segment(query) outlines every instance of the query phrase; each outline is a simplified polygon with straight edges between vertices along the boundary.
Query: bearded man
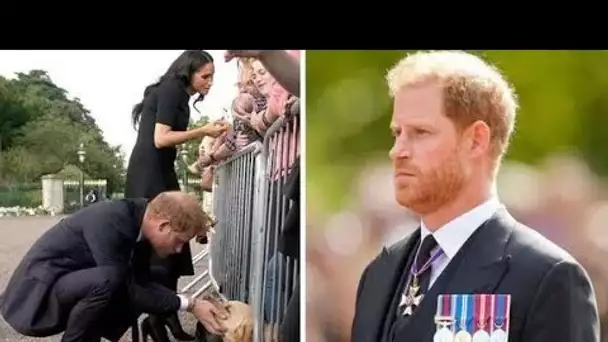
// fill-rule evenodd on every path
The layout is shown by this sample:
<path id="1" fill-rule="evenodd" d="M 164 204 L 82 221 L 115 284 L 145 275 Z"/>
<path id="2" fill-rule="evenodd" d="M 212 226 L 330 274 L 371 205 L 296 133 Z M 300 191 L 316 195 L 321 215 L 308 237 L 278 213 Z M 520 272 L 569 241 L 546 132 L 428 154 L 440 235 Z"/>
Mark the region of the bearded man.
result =
<path id="1" fill-rule="evenodd" d="M 417 52 L 401 60 L 388 72 L 387 81 L 394 103 L 391 126 L 395 143 L 389 154 L 394 166 L 394 186 L 396 201 L 421 216 L 420 229 L 383 251 L 364 269 L 358 288 L 352 334 L 352 342 L 423 341 L 599 342 L 599 325 L 594 291 L 586 272 L 572 256 L 533 230 L 516 221 L 501 204 L 495 189 L 496 174 L 513 131 L 517 107 L 516 96 L 499 71 L 476 56 L 463 52 Z"/>

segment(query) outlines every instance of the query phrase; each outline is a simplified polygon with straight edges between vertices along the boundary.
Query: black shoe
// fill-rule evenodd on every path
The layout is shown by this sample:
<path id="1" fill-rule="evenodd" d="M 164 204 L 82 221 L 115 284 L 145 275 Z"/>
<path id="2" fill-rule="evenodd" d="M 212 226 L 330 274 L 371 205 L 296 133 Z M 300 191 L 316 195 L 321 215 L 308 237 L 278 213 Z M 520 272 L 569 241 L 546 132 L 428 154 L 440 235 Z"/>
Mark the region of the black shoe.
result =
<path id="1" fill-rule="evenodd" d="M 169 329 L 171 333 L 177 340 L 184 341 L 194 341 L 195 337 L 185 332 L 182 327 L 178 318 L 177 312 L 168 316 L 165 316 L 164 323 Z"/>
<path id="2" fill-rule="evenodd" d="M 148 316 L 142 321 L 141 326 L 141 333 L 143 342 L 148 342 L 148 336 L 150 336 L 153 342 L 170 342 L 165 327 L 164 322 L 156 319 L 152 316 Z"/>

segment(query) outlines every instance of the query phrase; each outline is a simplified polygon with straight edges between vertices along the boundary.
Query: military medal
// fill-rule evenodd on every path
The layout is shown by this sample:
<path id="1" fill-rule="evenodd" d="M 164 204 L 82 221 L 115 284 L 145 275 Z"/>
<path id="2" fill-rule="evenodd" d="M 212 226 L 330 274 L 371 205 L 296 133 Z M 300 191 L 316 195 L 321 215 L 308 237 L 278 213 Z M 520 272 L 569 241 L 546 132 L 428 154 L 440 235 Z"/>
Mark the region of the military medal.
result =
<path id="1" fill-rule="evenodd" d="M 407 290 L 402 294 L 401 299 L 399 306 L 401 307 L 404 305 L 406 306 L 403 315 L 408 316 L 413 313 L 413 307 L 419 306 L 421 301 L 422 301 L 423 295 L 418 293 L 420 288 L 417 277 L 412 278 L 412 282 L 409 286 Z"/>
<path id="2" fill-rule="evenodd" d="M 494 317 L 492 321 L 494 328 L 491 335 L 491 342 L 508 342 L 508 325 L 510 310 L 510 295 L 497 295 L 493 297 L 493 302 L 495 302 Z"/>
<path id="3" fill-rule="evenodd" d="M 472 296 L 468 295 L 458 295 L 458 298 L 456 306 L 457 309 L 456 314 L 457 332 L 454 341 L 457 342 L 472 342 L 472 337 L 468 331 L 468 321 L 471 317 L 472 307 L 469 303 Z"/>
<path id="4" fill-rule="evenodd" d="M 410 270 L 411 280 L 406 290 L 402 295 L 399 307 L 405 306 L 403 313 L 404 316 L 408 316 L 412 314 L 414 309 L 419 306 L 424 297 L 420 292 L 419 276 L 431 267 L 432 263 L 436 261 L 443 253 L 443 249 L 439 248 L 432 253 L 430 258 L 421 267 L 419 271 L 417 268 L 417 261 L 419 256 L 417 254 Z"/>
<path id="5" fill-rule="evenodd" d="M 486 303 L 487 295 L 475 295 L 475 309 L 477 325 L 478 330 L 474 334 L 472 337 L 472 342 L 490 342 L 490 335 L 485 329 L 487 325 L 486 319 L 489 318 L 485 315 L 489 313 L 486 306 L 488 304 Z"/>
<path id="6" fill-rule="evenodd" d="M 434 342 L 453 342 L 454 340 L 454 336 L 451 330 L 445 326 L 441 327 L 443 328 L 438 329 L 434 336 L 433 341 Z"/>
<path id="7" fill-rule="evenodd" d="M 455 336 L 454 342 L 472 342 L 472 338 L 470 334 L 465 330 L 460 330 Z"/>
<path id="8" fill-rule="evenodd" d="M 503 330 L 502 329 L 498 329 L 493 331 L 490 338 L 491 338 L 490 342 L 508 342 L 508 337 L 507 333 Z"/>
<path id="9" fill-rule="evenodd" d="M 452 301 L 456 297 L 451 295 L 439 295 L 437 302 L 437 312 L 440 314 L 435 317 L 435 323 L 439 326 L 433 338 L 433 342 L 454 342 L 454 335 L 452 331 L 449 327 L 452 325 L 453 321 L 455 307 Z"/>

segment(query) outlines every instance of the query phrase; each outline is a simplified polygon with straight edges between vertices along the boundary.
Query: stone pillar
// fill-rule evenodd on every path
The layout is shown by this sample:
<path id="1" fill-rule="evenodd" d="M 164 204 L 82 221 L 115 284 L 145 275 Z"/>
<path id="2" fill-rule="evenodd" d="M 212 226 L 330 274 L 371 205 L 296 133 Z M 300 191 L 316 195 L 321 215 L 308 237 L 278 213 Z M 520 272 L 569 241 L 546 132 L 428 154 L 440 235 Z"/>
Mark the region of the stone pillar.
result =
<path id="1" fill-rule="evenodd" d="M 63 180 L 61 176 L 53 174 L 49 174 L 42 177 L 42 204 L 43 208 L 49 212 L 56 214 L 60 214 L 63 213 L 64 207 L 64 191 Z"/>

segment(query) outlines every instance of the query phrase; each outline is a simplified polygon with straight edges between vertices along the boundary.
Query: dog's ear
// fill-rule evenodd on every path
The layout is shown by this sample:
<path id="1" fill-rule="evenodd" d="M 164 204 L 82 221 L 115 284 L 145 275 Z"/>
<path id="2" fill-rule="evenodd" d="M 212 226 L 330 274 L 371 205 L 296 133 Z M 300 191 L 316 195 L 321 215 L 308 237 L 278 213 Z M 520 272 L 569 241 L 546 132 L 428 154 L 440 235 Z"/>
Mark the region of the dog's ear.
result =
<path id="1" fill-rule="evenodd" d="M 247 325 L 246 327 L 244 324 L 243 329 L 244 327 L 244 332 L 242 340 L 244 342 L 253 342 L 253 331 L 252 326 Z"/>
<path id="2" fill-rule="evenodd" d="M 202 323 L 198 322 L 196 326 L 196 332 L 195 336 L 197 342 L 223 342 L 223 340 L 222 336 L 217 335 L 213 334 L 206 330 Z"/>
<path id="3" fill-rule="evenodd" d="M 252 342 L 252 330 L 249 325 L 245 324 L 241 324 L 234 332 L 230 337 L 229 342 Z"/>

